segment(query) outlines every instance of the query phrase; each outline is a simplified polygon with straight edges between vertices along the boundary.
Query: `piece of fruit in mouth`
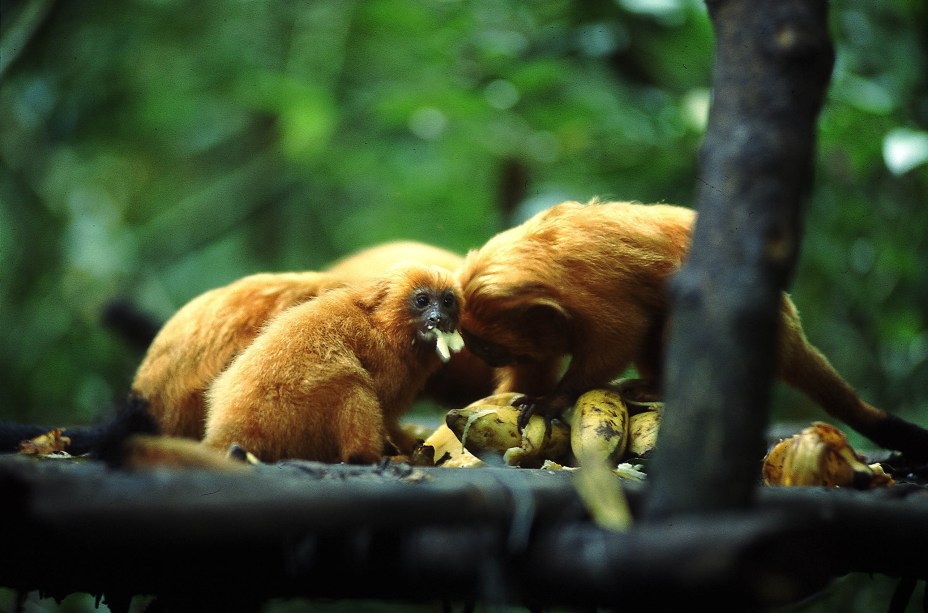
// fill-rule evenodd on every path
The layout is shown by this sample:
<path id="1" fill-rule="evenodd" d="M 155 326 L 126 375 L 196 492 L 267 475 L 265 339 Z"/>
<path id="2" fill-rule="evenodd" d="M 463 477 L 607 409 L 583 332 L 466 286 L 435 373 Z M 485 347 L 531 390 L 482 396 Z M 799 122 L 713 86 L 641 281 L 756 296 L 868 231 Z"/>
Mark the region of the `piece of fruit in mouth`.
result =
<path id="1" fill-rule="evenodd" d="M 432 330 L 435 337 L 436 343 L 436 351 L 443 362 L 450 360 L 452 352 L 458 352 L 463 348 L 464 344 L 463 339 L 458 331 L 445 332 L 436 328 Z"/>

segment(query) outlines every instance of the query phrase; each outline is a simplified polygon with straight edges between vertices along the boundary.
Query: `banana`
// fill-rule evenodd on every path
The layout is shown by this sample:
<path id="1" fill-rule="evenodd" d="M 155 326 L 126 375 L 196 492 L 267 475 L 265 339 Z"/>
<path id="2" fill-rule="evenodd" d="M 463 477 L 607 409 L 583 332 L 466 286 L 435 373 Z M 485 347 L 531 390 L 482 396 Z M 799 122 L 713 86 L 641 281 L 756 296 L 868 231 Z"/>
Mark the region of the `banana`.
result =
<path id="1" fill-rule="evenodd" d="M 570 443 L 572 451 L 581 465 L 591 462 L 605 462 L 614 466 L 623 455 L 629 439 L 629 417 L 627 408 L 622 398 L 617 392 L 607 389 L 593 389 L 581 395 L 572 409 L 567 412 L 567 418 L 570 425 Z"/>
<path id="2" fill-rule="evenodd" d="M 764 483 L 768 485 L 801 486 L 837 486 L 864 489 L 893 484 L 892 478 L 885 474 L 879 465 L 868 466 L 850 445 L 845 435 L 838 428 L 822 422 L 813 422 L 813 424 L 798 434 L 777 443 L 764 458 L 762 472 Z"/>
<path id="3" fill-rule="evenodd" d="M 443 332 L 435 327 L 433 334 L 436 341 L 436 351 L 442 362 L 449 362 L 452 352 L 459 352 L 464 346 L 463 339 L 458 331 L 448 332 Z"/>
<path id="4" fill-rule="evenodd" d="M 486 462 L 497 463 L 502 459 L 509 466 L 539 467 L 546 459 L 558 461 L 568 453 L 570 442 L 569 428 L 558 420 L 552 420 L 549 426 L 541 416 L 533 415 L 521 433 L 517 422 L 520 411 L 512 406 L 503 406 L 477 403 L 464 408 L 449 411 L 446 416 L 446 423 L 469 452 Z"/>
<path id="5" fill-rule="evenodd" d="M 422 447 L 432 447 L 434 452 L 432 465 L 451 468 L 467 468 L 484 466 L 484 462 L 467 450 L 455 433 L 448 427 L 447 423 L 443 423 L 427 436 L 420 436 L 421 432 L 416 426 L 404 425 L 404 429 L 415 438 L 424 438 Z M 522 398 L 524 394 L 513 392 L 501 392 L 476 401 L 467 406 L 466 410 L 477 406 L 504 406 L 511 407 L 518 399 Z"/>
<path id="6" fill-rule="evenodd" d="M 627 456 L 644 458 L 655 448 L 661 420 L 661 411 L 649 410 L 631 416 L 629 422 L 629 442 L 627 450 Z"/>
<path id="7" fill-rule="evenodd" d="M 629 504 L 620 480 L 610 466 L 601 458 L 593 456 L 585 456 L 586 463 L 573 474 L 573 484 L 579 496 L 594 522 L 604 529 L 622 532 L 629 530 L 633 520 Z"/>
<path id="8" fill-rule="evenodd" d="M 454 432 L 445 424 L 441 424 L 431 435 L 424 440 L 423 447 L 431 446 L 434 450 L 433 460 L 435 466 L 462 468 L 478 467 L 484 464 L 481 460 L 466 450 Z"/>
<path id="9" fill-rule="evenodd" d="M 588 391 L 579 397 L 573 407 L 565 413 L 570 426 L 570 443 L 574 455 L 581 467 L 574 475 L 573 483 L 584 505 L 594 521 L 601 527 L 609 530 L 626 531 L 632 523 L 632 517 L 626 497 L 619 480 L 613 470 L 624 452 L 629 438 L 629 416 L 627 407 L 619 392 L 611 389 L 600 388 Z"/>
<path id="10" fill-rule="evenodd" d="M 646 473 L 642 471 L 643 465 L 639 464 L 632 464 L 628 462 L 622 462 L 612 471 L 614 475 L 627 480 L 635 482 L 641 482 L 645 481 L 647 477 Z"/>

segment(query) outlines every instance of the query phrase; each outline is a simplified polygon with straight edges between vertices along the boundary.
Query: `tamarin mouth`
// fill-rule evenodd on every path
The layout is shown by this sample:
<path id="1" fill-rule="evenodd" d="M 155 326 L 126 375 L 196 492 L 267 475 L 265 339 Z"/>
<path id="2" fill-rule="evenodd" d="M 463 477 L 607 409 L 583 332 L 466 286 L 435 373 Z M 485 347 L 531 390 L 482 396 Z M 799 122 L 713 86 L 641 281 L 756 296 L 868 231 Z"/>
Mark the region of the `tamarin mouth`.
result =
<path id="1" fill-rule="evenodd" d="M 434 338 L 436 351 L 442 362 L 449 362 L 452 352 L 459 352 L 464 346 L 464 342 L 459 332 L 455 330 L 448 332 L 433 327 L 424 334 L 425 338 L 430 340 Z"/>

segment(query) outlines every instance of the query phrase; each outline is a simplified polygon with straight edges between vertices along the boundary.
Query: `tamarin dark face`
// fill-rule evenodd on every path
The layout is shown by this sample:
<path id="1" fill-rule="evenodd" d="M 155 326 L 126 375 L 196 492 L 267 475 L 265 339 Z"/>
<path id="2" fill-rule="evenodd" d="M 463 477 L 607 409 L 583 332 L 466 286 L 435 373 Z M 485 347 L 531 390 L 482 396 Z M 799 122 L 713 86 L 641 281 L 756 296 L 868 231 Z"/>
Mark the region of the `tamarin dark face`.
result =
<path id="1" fill-rule="evenodd" d="M 416 289 L 411 298 L 412 308 L 420 325 L 420 333 L 428 332 L 436 328 L 445 332 L 451 332 L 457 327 L 460 314 L 460 302 L 458 297 L 452 289 L 443 290 L 425 287 Z"/>
<path id="2" fill-rule="evenodd" d="M 463 346 L 463 341 L 456 329 L 459 322 L 461 301 L 457 291 L 448 288 L 420 287 L 413 291 L 410 300 L 410 307 L 414 315 L 417 331 L 417 339 L 427 343 L 433 343 L 440 358 L 444 361 L 448 360 L 452 351 L 459 351 Z"/>

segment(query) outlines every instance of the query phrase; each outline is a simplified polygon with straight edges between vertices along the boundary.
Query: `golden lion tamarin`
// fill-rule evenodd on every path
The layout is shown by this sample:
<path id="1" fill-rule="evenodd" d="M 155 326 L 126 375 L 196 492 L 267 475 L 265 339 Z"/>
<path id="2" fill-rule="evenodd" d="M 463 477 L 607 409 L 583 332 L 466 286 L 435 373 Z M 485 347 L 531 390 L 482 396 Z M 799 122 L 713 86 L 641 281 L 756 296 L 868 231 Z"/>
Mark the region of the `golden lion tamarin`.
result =
<path id="1" fill-rule="evenodd" d="M 205 292 L 188 302 L 169 319 L 156 336 L 137 370 L 132 386 L 133 393 L 148 402 L 148 411 L 155 419 L 163 434 L 198 439 L 203 437 L 206 411 L 204 397 L 205 389 L 255 337 L 271 318 L 286 309 L 311 299 L 330 289 L 375 278 L 400 260 L 413 260 L 436 265 L 453 272 L 463 261 L 462 257 L 445 249 L 411 241 L 396 241 L 373 246 L 338 260 L 322 272 L 262 273 L 248 276 L 222 287 Z M 488 394 L 493 386 L 493 369 L 465 350 L 457 354 L 427 384 L 426 393 L 440 402 L 464 404 Z"/>
<path id="2" fill-rule="evenodd" d="M 583 391 L 606 384 L 633 364 L 645 378 L 659 379 L 668 306 L 667 281 L 680 267 L 689 249 L 695 214 L 691 209 L 669 205 L 645 205 L 625 202 L 591 203 L 564 202 L 534 216 L 522 224 L 496 235 L 478 250 L 469 253 L 459 276 L 465 301 L 460 330 L 468 348 L 494 366 L 506 367 L 497 391 L 516 391 L 534 396 L 523 413 L 524 418 L 533 410 L 554 417 Z M 901 451 L 914 458 L 928 455 L 928 433 L 909 435 L 920 429 L 863 402 L 804 335 L 796 308 L 787 294 L 782 295 L 779 358 L 780 377 L 818 402 L 827 411 L 884 447 Z M 569 354 L 570 361 L 564 372 L 562 364 Z"/>
<path id="3" fill-rule="evenodd" d="M 434 246 L 413 241 L 395 241 L 372 246 L 338 260 L 324 270 L 343 279 L 359 280 L 377 276 L 400 260 L 412 259 L 441 267 L 449 271 L 455 271 L 463 264 L 464 258 L 456 253 Z M 496 371 L 468 350 L 465 349 L 452 355 L 451 360 L 430 377 L 424 388 L 424 395 L 443 406 L 456 408 L 486 396 L 493 391 Z"/>
<path id="4" fill-rule="evenodd" d="M 226 286 L 205 292 L 187 303 L 170 318 L 155 337 L 136 373 L 132 386 L 133 393 L 147 401 L 149 413 L 154 417 L 162 434 L 198 439 L 203 436 L 205 415 L 204 393 L 206 388 L 255 337 L 270 318 L 287 308 L 313 298 L 327 289 L 342 285 L 336 276 L 317 272 L 264 273 L 247 276 Z"/>
<path id="5" fill-rule="evenodd" d="M 235 442 L 265 462 L 285 458 L 370 463 L 378 461 L 390 445 L 407 454 L 416 442 L 399 427 L 399 418 L 407 411 L 428 377 L 463 344 L 456 331 L 461 303 L 460 289 L 450 271 L 413 262 L 397 266 L 381 279 L 334 290 L 280 313 L 213 383 L 207 393 L 208 408 L 204 444 L 224 450 Z"/>

